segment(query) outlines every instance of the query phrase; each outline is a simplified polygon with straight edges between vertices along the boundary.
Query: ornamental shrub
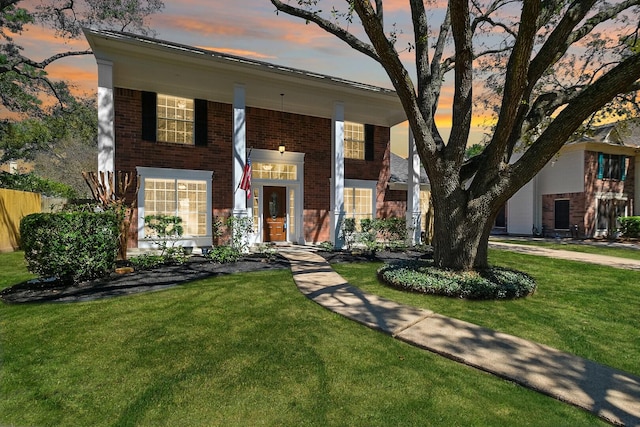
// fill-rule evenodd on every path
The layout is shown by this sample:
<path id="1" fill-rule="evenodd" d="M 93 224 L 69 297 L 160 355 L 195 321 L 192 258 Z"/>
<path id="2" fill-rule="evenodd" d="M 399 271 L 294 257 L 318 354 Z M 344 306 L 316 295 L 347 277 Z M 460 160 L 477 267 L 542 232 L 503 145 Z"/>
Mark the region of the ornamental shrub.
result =
<path id="1" fill-rule="evenodd" d="M 65 281 L 78 282 L 108 275 L 114 269 L 118 244 L 118 221 L 114 213 L 102 212 L 61 212 L 59 213 L 38 213 L 29 215 L 23 218 L 20 224 L 21 243 L 29 271 L 45 278 L 54 277 Z"/>
<path id="2" fill-rule="evenodd" d="M 634 216 L 632 217 L 625 217 L 619 218 L 621 225 L 620 230 L 624 238 L 640 238 L 640 216 Z"/>
<path id="3" fill-rule="evenodd" d="M 241 256 L 240 250 L 232 246 L 223 245 L 213 247 L 207 254 L 206 257 L 213 262 L 221 264 L 235 262 L 239 260 Z"/>
<path id="4" fill-rule="evenodd" d="M 498 267 L 493 267 L 479 271 L 459 272 L 441 269 L 435 267 L 432 260 L 422 260 L 418 261 L 408 261 L 385 265 L 378 270 L 378 276 L 383 282 L 400 289 L 421 293 L 468 299 L 509 299 L 525 297 L 533 293 L 536 288 L 535 280 L 525 273 Z"/>

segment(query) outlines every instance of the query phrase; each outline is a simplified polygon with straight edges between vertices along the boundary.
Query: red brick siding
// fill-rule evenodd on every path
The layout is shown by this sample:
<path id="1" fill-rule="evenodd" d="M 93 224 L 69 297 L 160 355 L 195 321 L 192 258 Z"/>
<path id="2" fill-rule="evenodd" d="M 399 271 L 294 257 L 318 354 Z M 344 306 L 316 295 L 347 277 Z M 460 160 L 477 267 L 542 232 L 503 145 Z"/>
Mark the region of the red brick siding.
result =
<path id="1" fill-rule="evenodd" d="M 578 225 L 581 237 L 585 231 L 585 193 L 559 193 L 557 194 L 547 194 L 542 196 L 542 222 L 547 236 L 554 236 L 556 233 L 563 237 L 570 234 L 567 230 L 555 230 L 555 201 L 561 199 L 569 199 L 569 217 L 570 225 Z"/>
<path id="2" fill-rule="evenodd" d="M 141 140 L 142 112 L 141 92 L 117 87 L 114 92 L 116 144 L 115 163 L 116 170 L 135 172 L 137 166 L 214 171 L 212 194 L 214 216 L 228 216 L 233 203 L 232 184 L 233 125 L 233 105 L 208 101 L 208 145 L 203 147 Z M 247 148 L 276 150 L 282 142 L 288 151 L 305 153 L 304 196 L 304 240 L 315 242 L 330 240 L 330 219 L 331 135 L 331 120 L 290 113 L 246 107 L 246 128 Z M 377 126 L 374 132 L 374 161 L 345 159 L 345 179 L 378 180 L 377 217 L 403 216 L 406 205 L 406 198 L 396 194 L 387 195 L 390 128 Z M 138 223 L 134 220 L 132 226 L 133 236 L 130 246 L 137 246 L 136 228 Z"/>
<path id="3" fill-rule="evenodd" d="M 626 172 L 626 177 L 625 181 L 612 180 L 606 179 L 598 179 L 598 152 L 586 151 L 584 160 L 585 178 L 585 213 L 584 222 L 587 236 L 592 236 L 596 233 L 597 207 L 597 199 L 596 195 L 599 193 L 607 193 L 623 195 L 628 198 L 627 205 L 627 209 L 630 215 L 633 215 L 635 183 L 635 158 L 627 155 L 625 168 Z"/>

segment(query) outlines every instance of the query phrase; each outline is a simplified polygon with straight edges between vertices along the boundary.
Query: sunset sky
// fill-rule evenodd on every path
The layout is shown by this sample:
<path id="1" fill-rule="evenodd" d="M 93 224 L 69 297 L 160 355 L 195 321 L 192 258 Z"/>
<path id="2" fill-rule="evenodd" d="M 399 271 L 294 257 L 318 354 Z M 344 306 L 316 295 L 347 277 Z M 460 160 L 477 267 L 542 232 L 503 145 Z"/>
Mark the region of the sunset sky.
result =
<path id="1" fill-rule="evenodd" d="M 188 45 L 200 47 L 366 83 L 391 88 L 391 83 L 380 65 L 364 55 L 353 50 L 343 42 L 312 24 L 306 25 L 304 21 L 281 13 L 277 16 L 274 6 L 267 0 L 218 1 L 202 0 L 165 0 L 165 10 L 161 13 L 150 17 L 149 23 L 157 38 Z M 40 60 L 58 52 L 89 49 L 85 38 L 65 44 L 54 38 L 52 31 L 38 26 L 32 26 L 15 40 L 23 47 L 27 56 Z M 55 79 L 63 78 L 75 85 L 80 92 L 95 93 L 97 82 L 97 68 L 93 56 L 66 58 L 47 67 L 48 74 Z M 386 0 L 385 4 L 385 22 L 394 22 L 407 34 L 411 34 L 406 0 Z M 392 132 L 392 150 L 403 156 L 407 155 L 407 125 L 403 124 L 395 127 Z M 443 89 L 439 123 L 443 134 L 448 134 L 447 124 L 449 120 L 452 89 Z M 402 57 L 409 68 L 413 60 L 410 52 L 403 52 Z M 481 129 L 475 128 L 471 142 L 477 142 L 481 136 Z M 398 50 L 407 43 L 406 35 L 401 35 L 397 44 Z M 38 3 L 38 0 L 25 0 L 19 5 L 30 9 L 29 5 Z"/>

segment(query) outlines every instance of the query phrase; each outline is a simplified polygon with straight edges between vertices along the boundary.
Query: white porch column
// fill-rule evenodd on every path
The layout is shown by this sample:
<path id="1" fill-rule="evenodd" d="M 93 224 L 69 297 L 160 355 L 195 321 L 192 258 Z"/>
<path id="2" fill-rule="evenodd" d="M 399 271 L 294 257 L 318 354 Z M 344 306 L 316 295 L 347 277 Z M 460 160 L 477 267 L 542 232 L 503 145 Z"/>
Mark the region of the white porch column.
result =
<path id="1" fill-rule="evenodd" d="M 345 216 L 344 201 L 344 104 L 337 101 L 334 105 L 334 111 L 332 121 L 332 165 L 331 206 L 332 215 L 331 226 L 331 240 L 336 249 L 341 249 L 344 244 L 344 240 L 341 235 L 341 226 Z"/>
<path id="2" fill-rule="evenodd" d="M 234 193 L 233 215 L 237 217 L 244 217 L 248 216 L 247 207 L 247 196 L 245 191 L 238 188 L 242 175 L 246 160 L 246 152 L 245 91 L 245 86 L 237 83 L 234 87 L 233 116 L 233 133 L 232 180 L 233 188 L 231 189 Z"/>
<path id="3" fill-rule="evenodd" d="M 631 214 L 634 216 L 640 216 L 640 151 L 637 149 L 634 156 L 635 160 L 635 177 L 634 188 L 635 188 L 633 213 Z"/>
<path id="4" fill-rule="evenodd" d="M 420 200 L 420 160 L 419 155 L 416 149 L 415 141 L 410 128 L 408 142 L 409 148 L 408 153 L 409 155 L 407 160 L 408 164 L 407 195 L 406 223 L 407 227 L 407 239 L 409 244 L 414 245 L 420 242 L 421 223 Z"/>
<path id="5" fill-rule="evenodd" d="M 105 172 L 115 172 L 115 144 L 114 121 L 113 77 L 113 62 L 104 60 L 97 59 L 98 73 L 98 171 Z"/>

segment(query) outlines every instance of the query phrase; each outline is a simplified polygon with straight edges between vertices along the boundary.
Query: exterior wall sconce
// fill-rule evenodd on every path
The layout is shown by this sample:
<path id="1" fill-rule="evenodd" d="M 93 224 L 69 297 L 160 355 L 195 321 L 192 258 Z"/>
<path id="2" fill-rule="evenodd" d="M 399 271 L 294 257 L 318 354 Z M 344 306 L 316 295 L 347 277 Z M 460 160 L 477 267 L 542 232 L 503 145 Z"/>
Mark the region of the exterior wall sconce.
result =
<path id="1" fill-rule="evenodd" d="M 280 125 L 280 137 L 281 141 L 282 141 L 282 137 L 283 117 L 284 111 L 283 107 L 284 103 L 284 93 L 280 93 L 281 99 L 281 104 Z M 283 155 L 285 151 L 285 147 L 284 143 L 280 141 L 280 144 L 278 148 L 279 154 Z"/>

